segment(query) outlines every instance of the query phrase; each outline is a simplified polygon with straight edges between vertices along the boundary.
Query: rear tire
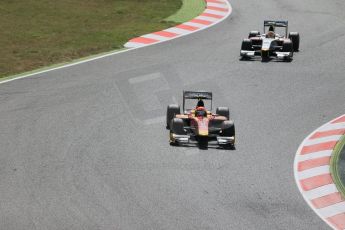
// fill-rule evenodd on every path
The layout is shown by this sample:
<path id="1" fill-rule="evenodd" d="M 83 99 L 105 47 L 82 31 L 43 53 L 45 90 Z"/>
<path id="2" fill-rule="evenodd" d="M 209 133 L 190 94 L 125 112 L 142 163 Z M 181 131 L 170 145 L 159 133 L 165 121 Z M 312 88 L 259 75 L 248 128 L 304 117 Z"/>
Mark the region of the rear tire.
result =
<path id="1" fill-rule="evenodd" d="M 299 33 L 297 32 L 290 32 L 289 34 L 289 38 L 292 42 L 293 46 L 293 50 L 296 52 L 299 51 L 300 37 Z"/>
<path id="2" fill-rule="evenodd" d="M 219 116 L 223 116 L 225 117 L 229 120 L 230 115 L 229 108 L 227 107 L 219 107 L 217 108 L 216 109 L 216 114 L 221 115 Z"/>
<path id="3" fill-rule="evenodd" d="M 180 106 L 176 104 L 172 104 L 167 107 L 166 122 L 166 128 L 169 129 L 170 129 L 170 125 L 172 120 L 175 116 L 176 114 L 180 114 Z"/>
<path id="4" fill-rule="evenodd" d="M 255 37 L 261 34 L 260 33 L 259 31 L 258 31 L 250 31 L 248 38 Z"/>

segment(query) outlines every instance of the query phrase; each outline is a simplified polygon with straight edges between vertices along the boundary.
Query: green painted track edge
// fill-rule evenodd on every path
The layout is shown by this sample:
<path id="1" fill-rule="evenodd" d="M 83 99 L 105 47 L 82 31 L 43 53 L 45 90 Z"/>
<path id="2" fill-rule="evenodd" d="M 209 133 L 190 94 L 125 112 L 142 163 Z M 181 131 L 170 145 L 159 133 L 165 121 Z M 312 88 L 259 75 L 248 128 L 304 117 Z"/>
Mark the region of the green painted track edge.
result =
<path id="1" fill-rule="evenodd" d="M 330 168 L 332 177 L 335 184 L 337 188 L 341 194 L 344 199 L 345 199 L 345 185 L 341 180 L 339 169 L 339 161 L 343 148 L 345 148 L 345 135 L 343 135 L 343 137 L 338 142 L 335 147 L 332 153 L 332 156 L 330 162 Z"/>
<path id="2" fill-rule="evenodd" d="M 182 6 L 177 12 L 163 20 L 168 21 L 179 23 L 182 23 L 190 20 L 196 17 L 202 13 L 205 9 L 207 5 L 206 0 L 182 0 Z"/>

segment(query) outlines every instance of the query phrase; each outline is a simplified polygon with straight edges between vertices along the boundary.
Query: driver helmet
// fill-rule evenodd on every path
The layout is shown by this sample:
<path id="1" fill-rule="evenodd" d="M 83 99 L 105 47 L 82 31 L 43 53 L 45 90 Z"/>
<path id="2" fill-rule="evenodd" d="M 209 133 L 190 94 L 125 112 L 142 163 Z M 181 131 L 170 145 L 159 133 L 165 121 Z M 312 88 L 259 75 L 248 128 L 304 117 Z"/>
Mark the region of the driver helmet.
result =
<path id="1" fill-rule="evenodd" d="M 267 38 L 274 38 L 275 36 L 275 31 L 274 33 L 275 30 L 273 25 L 271 25 L 268 30 L 267 34 L 266 35 Z"/>
<path id="2" fill-rule="evenodd" d="M 274 38 L 275 37 L 275 33 L 272 31 L 268 31 L 267 35 L 265 36 L 268 38 Z"/>
<path id="3" fill-rule="evenodd" d="M 204 107 L 204 103 L 202 99 L 199 99 L 197 105 L 197 107 Z"/>
<path id="4" fill-rule="evenodd" d="M 195 116 L 198 117 L 202 116 L 203 117 L 207 116 L 207 112 L 205 108 L 206 107 L 200 106 L 198 106 L 195 111 Z"/>

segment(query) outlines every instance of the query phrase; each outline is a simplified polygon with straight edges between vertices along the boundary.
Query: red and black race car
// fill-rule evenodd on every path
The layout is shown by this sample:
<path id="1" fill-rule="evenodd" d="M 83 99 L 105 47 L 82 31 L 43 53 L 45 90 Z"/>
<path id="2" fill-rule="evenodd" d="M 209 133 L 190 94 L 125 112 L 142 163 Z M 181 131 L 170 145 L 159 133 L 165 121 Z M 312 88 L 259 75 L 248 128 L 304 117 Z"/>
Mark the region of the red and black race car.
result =
<path id="1" fill-rule="evenodd" d="M 181 113 L 179 105 L 173 104 L 167 107 L 166 126 L 170 131 L 170 144 L 172 145 L 196 143 L 200 145 L 217 144 L 223 147 L 233 147 L 235 143 L 235 129 L 234 122 L 229 119 L 229 108 L 225 107 L 219 107 L 216 109 L 216 113 L 212 113 L 212 92 L 198 91 L 183 91 L 183 113 Z M 209 109 L 205 108 L 209 106 Z"/>

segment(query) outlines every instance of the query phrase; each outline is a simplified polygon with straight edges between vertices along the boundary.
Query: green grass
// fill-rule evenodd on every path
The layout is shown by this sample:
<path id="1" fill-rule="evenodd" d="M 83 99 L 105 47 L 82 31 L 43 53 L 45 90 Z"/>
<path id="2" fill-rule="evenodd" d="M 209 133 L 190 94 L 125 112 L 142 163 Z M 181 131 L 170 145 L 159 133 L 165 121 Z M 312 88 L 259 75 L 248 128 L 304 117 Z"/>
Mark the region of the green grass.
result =
<path id="1" fill-rule="evenodd" d="M 66 62 L 83 57 L 122 48 L 124 43 L 131 38 L 147 33 L 163 29 L 177 24 L 163 20 L 181 8 L 182 4 L 181 0 L 60 0 L 56 1 L 50 0 L 1 0 L 0 5 L 0 77 L 3 77 L 28 71 L 58 63 Z"/>
<path id="2" fill-rule="evenodd" d="M 341 173 L 345 174 L 345 171 L 342 172 L 340 165 L 341 159 L 341 158 L 345 158 L 345 156 L 341 156 L 345 154 L 345 151 L 342 150 L 345 148 L 345 147 L 345 134 L 340 141 L 337 144 L 332 154 L 330 165 L 332 177 L 337 188 L 345 199 L 345 185 L 343 179 L 342 181 L 342 177 Z"/>
<path id="3" fill-rule="evenodd" d="M 33 74 L 37 74 L 43 72 L 48 71 L 55 68 L 63 67 L 63 66 L 76 63 L 89 60 L 95 58 L 106 55 L 110 55 L 116 53 L 126 50 L 126 48 L 120 48 L 122 49 L 118 49 L 110 51 L 100 53 L 83 57 L 69 61 L 64 62 L 60 62 L 56 64 L 53 64 L 39 68 L 32 70 L 13 75 L 8 76 L 0 77 L 0 83 L 4 81 L 9 80 L 16 78 L 20 78 L 20 77 L 29 75 Z"/>
<path id="4" fill-rule="evenodd" d="M 203 0 L 181 0 L 183 1 L 182 8 L 174 14 L 165 19 L 167 21 L 178 22 L 180 23 L 188 21 L 192 19 L 197 16 L 203 12 L 206 6 L 206 2 Z"/>

